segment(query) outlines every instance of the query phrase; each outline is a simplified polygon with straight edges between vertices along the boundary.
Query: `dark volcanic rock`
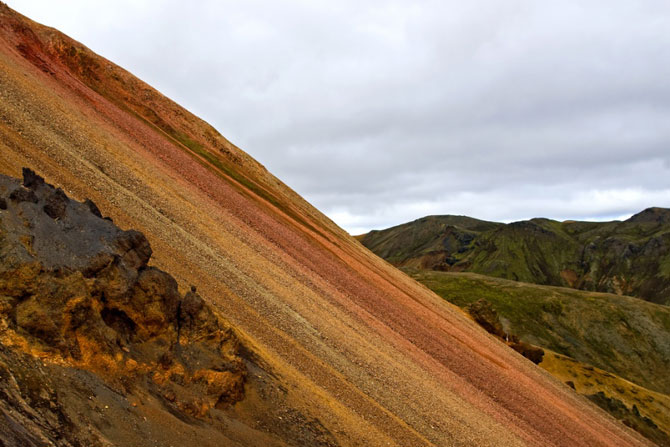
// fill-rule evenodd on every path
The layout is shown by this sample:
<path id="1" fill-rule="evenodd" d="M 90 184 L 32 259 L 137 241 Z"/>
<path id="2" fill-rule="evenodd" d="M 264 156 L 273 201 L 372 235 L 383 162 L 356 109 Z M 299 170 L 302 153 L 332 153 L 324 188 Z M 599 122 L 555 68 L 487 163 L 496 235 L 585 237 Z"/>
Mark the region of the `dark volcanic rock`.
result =
<path id="1" fill-rule="evenodd" d="M 23 185 L 27 188 L 35 190 L 40 187 L 45 185 L 44 179 L 29 168 L 22 168 L 23 180 Z"/>
<path id="2" fill-rule="evenodd" d="M 98 207 L 92 200 L 88 199 L 86 199 L 84 203 L 89 209 L 91 213 L 100 218 L 102 218 L 102 216 L 101 212 Z"/>
<path id="3" fill-rule="evenodd" d="M 46 214 L 53 219 L 59 219 L 64 217 L 65 213 L 69 200 L 63 191 L 59 188 L 47 197 L 43 209 Z"/>
<path id="4" fill-rule="evenodd" d="M 14 191 L 10 195 L 11 201 L 24 203 L 20 215 L 12 212 L 5 216 L 2 222 L 2 226 L 7 235 L 9 245 L 15 248 L 10 252 L 11 258 L 23 260 L 35 257 L 48 270 L 80 271 L 89 273 L 99 267 L 101 257 L 119 256 L 129 268 L 137 269 L 146 265 L 151 255 L 151 249 L 147 240 L 142 234 L 136 231 L 123 231 L 109 221 L 101 219 L 91 211 L 90 205 L 69 200 L 63 192 L 37 179 L 33 173 L 27 177 L 31 190 L 20 185 L 19 181 L 6 177 L 0 177 L 0 191 Z"/>
<path id="5" fill-rule="evenodd" d="M 66 408 L 62 401 L 69 392 L 77 394 L 77 383 L 84 378 L 92 384 L 136 391 L 140 395 L 153 395 L 173 414 L 184 420 L 207 419 L 211 411 L 224 409 L 244 398 L 246 367 L 239 353 L 239 340 L 229 325 L 221 319 L 193 289 L 182 297 L 175 279 L 167 273 L 148 265 L 152 252 L 147 238 L 138 231 L 123 231 L 97 215 L 89 204 L 70 201 L 61 190 L 53 188 L 31 171 L 24 171 L 24 188 L 14 179 L 0 175 L 0 191 L 15 191 L 13 200 L 26 203 L 20 207 L 9 207 L 0 220 L 0 418 L 0 445 L 106 445 L 95 436 L 79 429 L 88 425 L 75 410 L 92 395 L 75 396 Z M 53 375 L 44 370 L 49 364 L 72 370 Z M 77 378 L 72 376 L 75 369 L 85 375 Z M 55 380 L 64 381 L 61 392 Z M 94 411 L 89 409 L 85 417 L 90 418 Z"/>
<path id="6" fill-rule="evenodd" d="M 123 258 L 126 263 L 135 268 L 139 268 L 145 266 L 148 262 L 152 254 L 152 250 L 148 241 L 142 233 L 134 230 L 130 230 L 120 234 L 116 241 L 116 245 L 121 253 Z"/>
<path id="7" fill-rule="evenodd" d="M 9 197 L 12 201 L 19 203 L 24 202 L 37 203 L 38 199 L 33 191 L 22 187 L 19 187 L 12 192 Z"/>

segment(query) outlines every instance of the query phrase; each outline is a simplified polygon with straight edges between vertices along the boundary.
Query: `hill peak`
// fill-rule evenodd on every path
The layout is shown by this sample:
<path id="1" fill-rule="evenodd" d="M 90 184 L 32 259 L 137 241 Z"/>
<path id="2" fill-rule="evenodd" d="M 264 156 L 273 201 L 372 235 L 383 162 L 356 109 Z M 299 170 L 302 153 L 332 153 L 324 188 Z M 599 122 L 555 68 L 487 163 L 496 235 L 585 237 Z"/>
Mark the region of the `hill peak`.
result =
<path id="1" fill-rule="evenodd" d="M 666 208 L 656 207 L 650 207 L 634 215 L 625 222 L 639 223 L 648 222 L 666 223 L 670 223 L 670 209 Z"/>
<path id="2" fill-rule="evenodd" d="M 558 221 L 546 218 L 536 218 L 503 224 L 483 221 L 463 216 L 429 216 L 388 229 L 370 233 L 359 239 L 365 246 L 394 265 L 409 268 L 452 271 L 469 271 L 504 278 L 547 285 L 567 286 L 581 289 L 631 295 L 658 303 L 668 303 L 669 282 L 659 268 L 670 251 L 670 208 L 651 207 L 622 222 Z M 635 259 L 634 269 L 630 265 L 631 259 Z"/>

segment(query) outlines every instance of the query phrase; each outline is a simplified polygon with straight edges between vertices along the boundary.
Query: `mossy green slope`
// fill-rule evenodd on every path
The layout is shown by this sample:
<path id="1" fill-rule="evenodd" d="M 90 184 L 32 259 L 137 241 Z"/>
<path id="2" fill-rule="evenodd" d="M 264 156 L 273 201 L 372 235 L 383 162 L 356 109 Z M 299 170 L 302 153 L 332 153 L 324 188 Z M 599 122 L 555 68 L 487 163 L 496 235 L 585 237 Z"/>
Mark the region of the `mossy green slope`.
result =
<path id="1" fill-rule="evenodd" d="M 608 371 L 652 390 L 670 395 L 670 377 L 667 373 L 670 367 L 670 307 L 650 303 L 626 296 L 580 291 L 567 288 L 543 286 L 466 273 L 408 270 L 410 275 L 444 298 L 460 307 L 465 307 L 482 298 L 490 302 L 501 318 L 507 332 L 516 334 L 522 340 Z"/>
<path id="2" fill-rule="evenodd" d="M 373 231 L 360 237 L 360 241 L 375 253 L 397 266 L 440 271 L 469 271 L 502 278 L 547 285 L 563 286 L 586 290 L 628 295 L 663 304 L 670 304 L 670 209 L 650 208 L 625 221 L 597 222 L 556 221 L 548 219 L 536 219 L 505 224 L 482 221 L 462 216 L 431 216 L 382 231 Z"/>
<path id="3" fill-rule="evenodd" d="M 374 230 L 358 237 L 360 241 L 378 255 L 394 264 L 399 265 L 413 264 L 418 267 L 432 267 L 437 265 L 441 262 L 447 264 L 469 249 L 474 240 L 486 232 L 505 225 L 497 223 L 484 221 L 464 216 L 428 216 L 418 220 L 380 231 Z M 438 260 L 427 261 L 432 255 L 445 255 Z"/>

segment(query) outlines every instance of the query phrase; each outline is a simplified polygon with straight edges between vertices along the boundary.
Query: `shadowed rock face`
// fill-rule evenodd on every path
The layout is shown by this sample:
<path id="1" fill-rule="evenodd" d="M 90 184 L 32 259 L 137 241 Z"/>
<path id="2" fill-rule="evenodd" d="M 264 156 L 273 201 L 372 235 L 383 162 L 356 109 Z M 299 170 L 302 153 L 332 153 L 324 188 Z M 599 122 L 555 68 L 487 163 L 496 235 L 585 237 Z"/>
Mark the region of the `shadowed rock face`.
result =
<path id="1" fill-rule="evenodd" d="M 513 349 L 536 364 L 541 363 L 545 352 L 540 348 L 519 340 L 518 336 L 514 334 L 510 334 L 505 331 L 497 313 L 491 304 L 483 298 L 469 305 L 467 310 L 476 323 L 491 334 L 499 338 Z"/>
<path id="2" fill-rule="evenodd" d="M 67 414 L 46 374 L 32 369 L 48 364 L 74 367 L 92 373 L 127 392 L 137 388 L 145 389 L 162 399 L 172 411 L 185 417 L 206 418 L 212 408 L 225 408 L 243 398 L 246 370 L 243 360 L 238 354 L 239 341 L 228 325 L 218 318 L 193 288 L 184 297 L 180 295 L 176 281 L 169 274 L 147 265 L 151 255 L 149 243 L 140 232 L 122 230 L 100 217 L 94 204 L 71 201 L 64 192 L 49 185 L 31 171 L 24 170 L 24 182 L 0 175 L 0 196 L 8 206 L 0 211 L 0 367 L 0 392 L 5 402 L 4 413 L 10 424 L 1 424 L 0 438 L 12 445 L 47 445 L 59 437 L 64 445 L 92 442 L 97 438 L 82 431 L 79 423 Z"/>

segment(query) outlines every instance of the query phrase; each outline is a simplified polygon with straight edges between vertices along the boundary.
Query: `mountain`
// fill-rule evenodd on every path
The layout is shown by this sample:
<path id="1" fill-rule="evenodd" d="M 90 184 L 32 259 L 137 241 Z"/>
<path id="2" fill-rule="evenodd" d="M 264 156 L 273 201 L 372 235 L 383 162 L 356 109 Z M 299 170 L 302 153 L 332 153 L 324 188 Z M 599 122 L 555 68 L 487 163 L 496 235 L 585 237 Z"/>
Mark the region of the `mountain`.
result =
<path id="1" fill-rule="evenodd" d="M 466 271 L 512 280 L 633 296 L 656 303 L 670 304 L 670 209 L 649 208 L 625 221 L 601 222 L 556 221 L 540 218 L 506 224 L 486 222 L 461 216 L 431 216 L 381 231 L 372 231 L 357 238 L 370 250 L 397 266 L 412 268 L 457 272 Z"/>
<path id="2" fill-rule="evenodd" d="M 445 299 L 467 311 L 490 332 L 515 335 L 522 343 L 538 346 L 546 352 L 540 366 L 562 380 L 577 386 L 577 390 L 660 445 L 670 445 L 669 403 L 670 387 L 667 377 L 670 355 L 670 307 L 626 296 L 539 285 L 544 283 L 576 286 L 575 280 L 588 274 L 565 273 L 577 255 L 591 271 L 607 271 L 616 278 L 625 278 L 629 284 L 659 284 L 646 275 L 663 268 L 664 260 L 658 253 L 666 253 L 670 211 L 662 208 L 650 208 L 623 222 L 557 222 L 542 218 L 507 225 L 482 221 L 462 216 L 432 216 L 382 231 L 375 231 L 359 237 L 360 241 Z M 482 302 L 491 307 L 487 312 L 499 315 L 500 323 L 491 322 L 491 316 L 477 314 Z M 463 270 L 481 270 L 491 276 L 463 272 Z M 659 403 L 660 407 L 644 408 L 650 402 Z M 517 281 L 503 280 L 495 276 L 510 277 Z M 602 372 L 593 380 L 595 369 Z M 663 303 L 662 294 L 653 293 Z M 583 282 L 581 287 L 596 288 Z"/>
<path id="3" fill-rule="evenodd" d="M 39 258 L 26 279 L 40 286 L 1 292 L 3 306 L 12 306 L 3 335 L 18 334 L 13 345 L 2 343 L 0 435 L 4 444 L 37 445 L 179 445 L 184 441 L 199 445 L 432 446 L 465 445 L 492 446 L 648 446 L 648 442 L 482 330 L 455 307 L 378 258 L 212 128 L 137 78 L 57 31 L 32 22 L 4 5 L 0 5 L 0 173 L 18 179 L 26 166 L 63 191 L 31 196 L 31 179 L 1 191 L 8 208 L 0 212 L 5 235 Z M 67 227 L 70 208 L 81 214 L 84 204 L 122 229 L 134 229 L 120 247 L 113 239 L 104 244 L 74 231 L 58 240 L 56 230 L 38 233 L 64 254 L 71 243 L 94 255 L 94 245 L 120 263 L 127 253 L 132 268 L 116 272 L 134 275 L 149 270 L 157 282 L 148 281 L 135 290 L 135 283 L 113 275 L 109 290 L 133 290 L 112 296 L 86 279 L 87 263 L 48 267 L 37 248 L 37 227 L 6 226 L 10 215 L 21 224 L 28 214 L 43 213 L 52 225 Z M 174 335 L 188 322 L 195 324 L 192 356 L 180 357 Z M 93 313 L 78 314 L 77 302 L 90 303 Z M 211 355 L 216 344 L 229 347 L 219 358 Z M 103 350 L 86 342 L 97 333 Z M 75 416 L 84 430 L 71 436 Z M 166 57 L 166 69 L 176 62 Z"/>

